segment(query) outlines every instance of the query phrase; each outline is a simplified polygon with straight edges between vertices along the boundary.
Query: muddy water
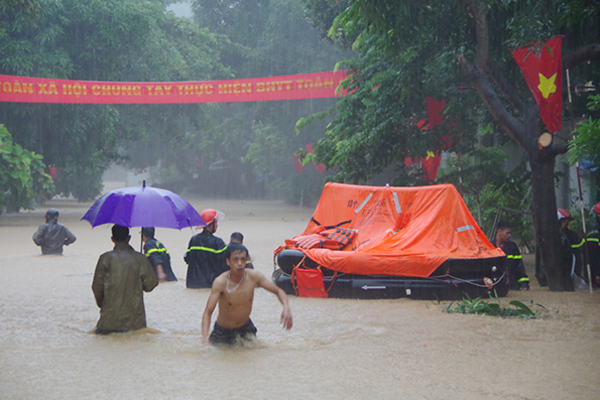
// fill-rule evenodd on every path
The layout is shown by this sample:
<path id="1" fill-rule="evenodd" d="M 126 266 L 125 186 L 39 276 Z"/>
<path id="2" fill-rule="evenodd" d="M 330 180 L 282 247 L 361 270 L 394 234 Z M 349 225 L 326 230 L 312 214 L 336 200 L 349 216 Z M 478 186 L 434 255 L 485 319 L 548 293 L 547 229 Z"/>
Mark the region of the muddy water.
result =
<path id="1" fill-rule="evenodd" d="M 90 334 L 99 316 L 90 287 L 95 264 L 100 253 L 111 249 L 109 226 L 93 228 L 79 220 L 89 205 L 65 201 L 47 204 L 61 210 L 61 219 L 78 237 L 77 243 L 65 248 L 65 256 L 40 256 L 30 237 L 43 219 L 43 209 L 0 217 L 0 399 L 166 399 L 221 399 L 225 398 L 298 399 L 587 399 L 598 398 L 600 343 L 599 293 L 551 293 L 534 285 L 529 293 L 511 292 L 505 300 L 530 300 L 551 310 L 545 318 L 531 321 L 442 313 L 445 304 L 407 299 L 389 300 L 357 300 L 289 298 L 295 322 L 293 330 L 285 332 L 278 323 L 281 308 L 275 296 L 258 289 L 252 317 L 258 329 L 258 340 L 250 347 L 221 349 L 200 345 L 201 317 L 209 290 L 185 290 L 185 265 L 182 259 L 192 230 L 157 229 L 157 237 L 169 248 L 178 282 L 161 284 L 145 297 L 148 327 L 145 332 L 101 336 Z M 199 209 L 213 206 L 228 214 L 216 234 L 226 240 L 233 231 L 242 231 L 257 269 L 270 276 L 272 269 L 272 251 L 285 239 L 303 231 L 311 212 L 274 202 L 242 202 L 199 199 L 191 202 Z M 134 228 L 132 244 L 139 249 L 139 230 Z"/>

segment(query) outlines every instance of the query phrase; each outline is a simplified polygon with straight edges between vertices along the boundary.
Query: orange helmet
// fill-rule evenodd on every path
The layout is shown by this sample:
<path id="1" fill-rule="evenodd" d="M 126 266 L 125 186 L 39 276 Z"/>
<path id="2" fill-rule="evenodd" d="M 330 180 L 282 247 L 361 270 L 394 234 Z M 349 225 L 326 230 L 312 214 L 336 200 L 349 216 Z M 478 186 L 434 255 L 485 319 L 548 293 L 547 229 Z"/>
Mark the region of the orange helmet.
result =
<path id="1" fill-rule="evenodd" d="M 596 214 L 600 214 L 600 202 L 599 202 L 594 206 L 593 210 Z"/>
<path id="2" fill-rule="evenodd" d="M 223 220 L 225 216 L 224 213 L 214 209 L 205 209 L 199 213 L 202 218 L 206 224 L 207 225 L 209 225 L 214 222 Z"/>
<path id="3" fill-rule="evenodd" d="M 557 212 L 558 220 L 565 219 L 572 220 L 574 219 L 568 211 L 564 209 L 558 209 Z"/>

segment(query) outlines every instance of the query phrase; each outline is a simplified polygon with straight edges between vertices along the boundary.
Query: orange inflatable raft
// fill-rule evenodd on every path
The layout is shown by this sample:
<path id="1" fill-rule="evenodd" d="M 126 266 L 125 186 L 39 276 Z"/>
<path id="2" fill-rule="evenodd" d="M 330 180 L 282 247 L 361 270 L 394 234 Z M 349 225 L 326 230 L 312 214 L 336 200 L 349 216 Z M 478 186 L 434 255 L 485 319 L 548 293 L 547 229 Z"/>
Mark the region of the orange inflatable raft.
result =
<path id="1" fill-rule="evenodd" d="M 276 267 L 273 276 L 274 282 L 288 293 L 314 297 L 394 298 L 407 296 L 417 298 L 461 299 L 465 294 L 476 297 L 491 291 L 502 297 L 507 294 L 508 286 L 504 253 L 491 244 L 470 213 L 457 190 L 451 185 L 437 185 L 422 187 L 380 187 L 327 183 L 313 215 L 304 232 L 288 240 L 274 252 Z"/>

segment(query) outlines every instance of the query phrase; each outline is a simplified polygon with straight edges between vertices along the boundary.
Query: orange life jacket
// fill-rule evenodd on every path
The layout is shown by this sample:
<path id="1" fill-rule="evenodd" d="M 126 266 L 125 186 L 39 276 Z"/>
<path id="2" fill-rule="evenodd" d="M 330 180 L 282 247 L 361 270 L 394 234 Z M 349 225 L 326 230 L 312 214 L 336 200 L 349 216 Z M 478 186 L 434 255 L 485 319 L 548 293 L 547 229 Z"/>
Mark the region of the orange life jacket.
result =
<path id="1" fill-rule="evenodd" d="M 326 230 L 319 233 L 294 237 L 292 240 L 286 240 L 286 244 L 300 249 L 304 249 L 323 248 L 335 250 L 341 250 L 351 243 L 356 235 L 356 231 L 343 228 L 333 228 L 335 229 Z"/>

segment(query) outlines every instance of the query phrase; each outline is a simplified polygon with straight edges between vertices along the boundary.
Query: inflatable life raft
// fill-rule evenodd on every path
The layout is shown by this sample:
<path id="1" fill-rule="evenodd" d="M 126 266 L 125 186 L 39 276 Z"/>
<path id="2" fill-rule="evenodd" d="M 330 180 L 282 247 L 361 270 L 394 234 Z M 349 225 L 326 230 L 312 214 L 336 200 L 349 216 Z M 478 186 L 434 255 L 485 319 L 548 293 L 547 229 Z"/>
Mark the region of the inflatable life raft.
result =
<path id="1" fill-rule="evenodd" d="M 327 183 L 314 213 L 304 232 L 288 240 L 274 251 L 275 268 L 272 280 L 287 293 L 306 297 L 377 298 L 460 299 L 466 295 L 476 297 L 490 293 L 503 297 L 508 291 L 508 278 L 505 254 L 490 243 L 473 218 L 453 185 L 440 185 L 408 188 L 363 186 Z"/>

